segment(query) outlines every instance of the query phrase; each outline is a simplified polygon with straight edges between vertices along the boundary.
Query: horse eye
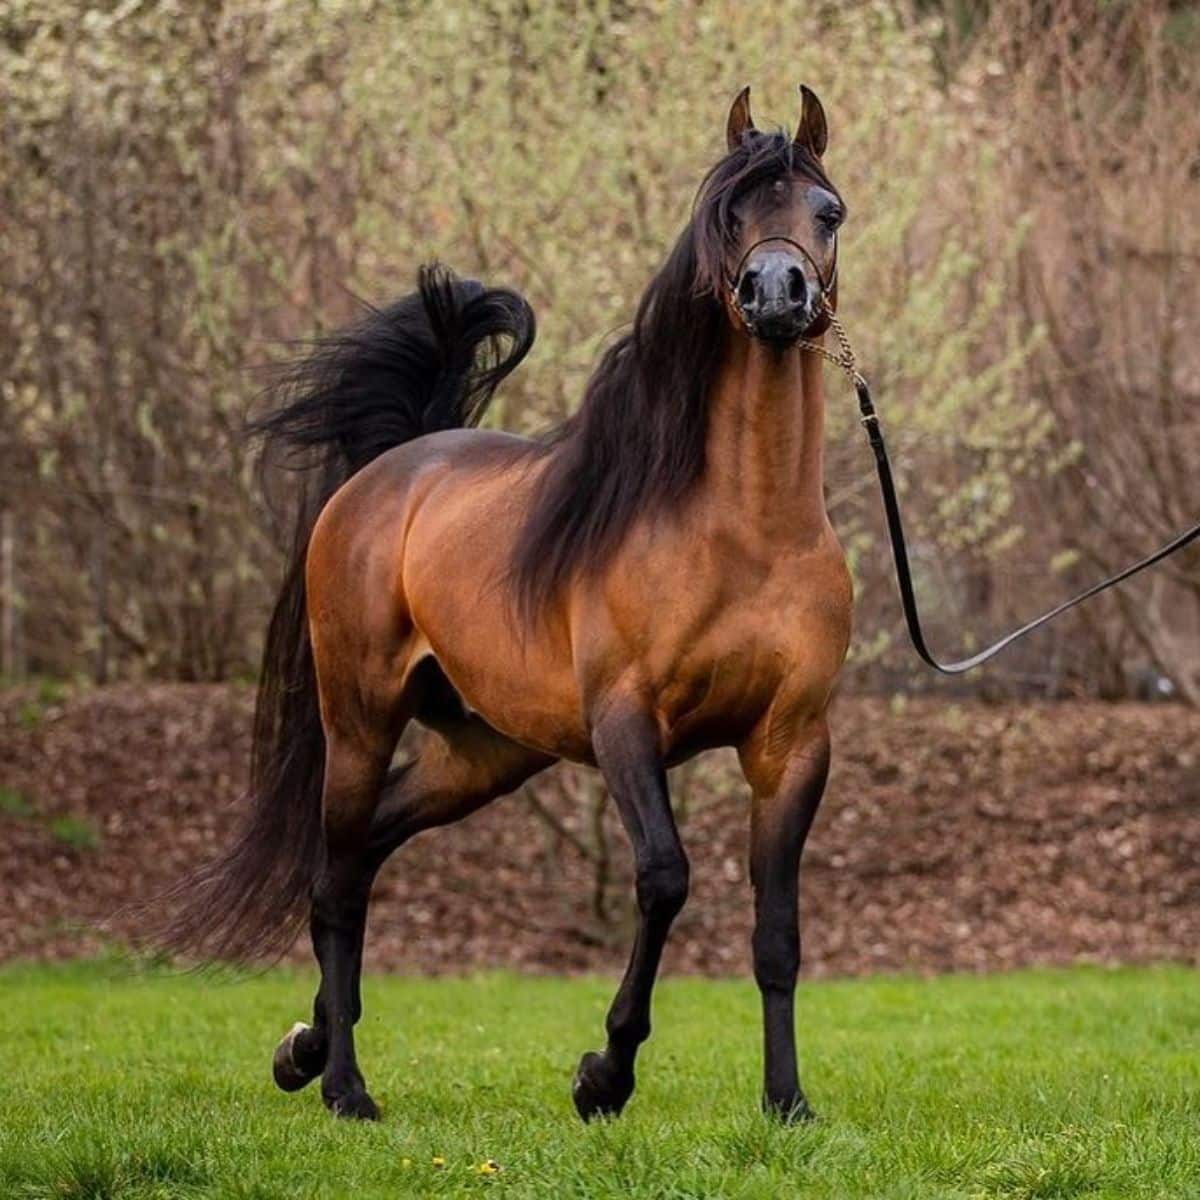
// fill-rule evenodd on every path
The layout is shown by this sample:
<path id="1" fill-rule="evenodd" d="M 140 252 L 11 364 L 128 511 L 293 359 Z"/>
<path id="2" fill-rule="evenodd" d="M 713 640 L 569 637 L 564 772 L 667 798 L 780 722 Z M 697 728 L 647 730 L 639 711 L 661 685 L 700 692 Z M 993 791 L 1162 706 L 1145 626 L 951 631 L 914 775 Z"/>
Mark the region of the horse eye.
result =
<path id="1" fill-rule="evenodd" d="M 819 214 L 818 221 L 827 233 L 833 233 L 839 228 L 843 220 L 843 213 L 837 209 L 826 209 Z"/>

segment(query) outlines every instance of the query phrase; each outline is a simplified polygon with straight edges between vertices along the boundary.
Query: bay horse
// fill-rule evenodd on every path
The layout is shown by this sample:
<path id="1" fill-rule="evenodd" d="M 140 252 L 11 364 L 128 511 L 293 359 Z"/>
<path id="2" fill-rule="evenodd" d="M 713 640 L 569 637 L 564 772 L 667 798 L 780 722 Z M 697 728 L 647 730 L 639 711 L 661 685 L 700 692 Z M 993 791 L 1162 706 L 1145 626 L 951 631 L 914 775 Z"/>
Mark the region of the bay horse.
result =
<path id="1" fill-rule="evenodd" d="M 638 919 L 632 954 L 607 1018 L 605 1049 L 582 1056 L 572 1094 L 581 1117 L 620 1113 L 634 1089 L 636 1052 L 650 1033 L 651 994 L 669 928 L 688 896 L 689 864 L 669 803 L 666 769 L 710 747 L 735 746 L 752 792 L 750 860 L 756 911 L 751 951 L 765 1027 L 764 1107 L 788 1121 L 811 1115 L 797 1072 L 793 1001 L 800 960 L 798 877 L 801 854 L 825 784 L 831 755 L 826 710 L 851 637 L 851 577 L 824 505 L 822 360 L 799 344 L 822 336 L 836 304 L 837 231 L 846 207 L 823 167 L 828 125 L 819 99 L 805 87 L 795 136 L 755 129 L 745 88 L 728 112 L 725 153 L 701 183 L 689 222 L 641 298 L 632 327 L 603 354 L 575 416 L 535 441 L 476 427 L 496 389 L 532 346 L 533 313 L 520 296 L 424 267 L 416 292 L 324 341 L 286 375 L 283 402 L 259 427 L 309 469 L 291 561 L 268 629 L 255 719 L 250 812 L 230 851 L 195 877 L 166 940 L 215 957 L 250 957 L 287 945 L 307 915 L 321 977 L 311 1025 L 297 1024 L 274 1052 L 274 1080 L 290 1092 L 321 1076 L 323 1101 L 339 1117 L 376 1118 L 354 1049 L 365 924 L 372 881 L 388 855 L 419 832 L 460 820 L 561 759 L 598 766 L 634 848 Z M 392 769 L 398 738 L 411 720 L 430 731 L 414 761 Z"/>

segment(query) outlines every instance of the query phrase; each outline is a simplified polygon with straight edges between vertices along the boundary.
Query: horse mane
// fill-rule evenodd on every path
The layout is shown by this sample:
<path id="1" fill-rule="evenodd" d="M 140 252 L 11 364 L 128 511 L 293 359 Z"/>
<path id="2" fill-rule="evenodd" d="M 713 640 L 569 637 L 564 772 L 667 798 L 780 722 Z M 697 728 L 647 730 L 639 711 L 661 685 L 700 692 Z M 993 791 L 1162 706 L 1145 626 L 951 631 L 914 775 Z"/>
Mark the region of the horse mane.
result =
<path id="1" fill-rule="evenodd" d="M 785 175 L 798 174 L 833 190 L 818 159 L 782 132 L 749 131 L 740 144 L 710 170 L 699 187 L 690 220 L 640 300 L 632 326 L 604 352 L 589 381 L 578 411 L 536 444 L 535 453 L 549 456 L 515 545 L 511 578 L 520 615 L 531 622 L 571 578 L 603 567 L 638 517 L 675 510 L 704 473 L 711 392 L 728 345 L 729 324 L 721 299 L 730 258 L 737 248 L 731 206 L 747 193 Z"/>

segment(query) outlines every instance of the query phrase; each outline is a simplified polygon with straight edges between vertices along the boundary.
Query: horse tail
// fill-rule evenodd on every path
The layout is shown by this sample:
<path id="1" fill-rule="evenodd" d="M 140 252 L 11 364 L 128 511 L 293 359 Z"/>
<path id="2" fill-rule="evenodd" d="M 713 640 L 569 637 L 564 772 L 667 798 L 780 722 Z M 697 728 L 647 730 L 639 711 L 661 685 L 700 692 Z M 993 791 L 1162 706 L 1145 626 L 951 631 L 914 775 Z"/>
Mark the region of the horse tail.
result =
<path id="1" fill-rule="evenodd" d="M 253 725 L 249 798 L 240 829 L 227 851 L 172 889 L 169 916 L 153 939 L 170 950 L 205 957 L 241 960 L 283 954 L 301 929 L 323 850 L 321 802 L 325 752 L 305 594 L 305 562 L 312 529 L 320 510 L 340 485 L 387 449 L 430 432 L 478 424 L 497 386 L 527 354 L 536 335 L 532 310 L 518 294 L 459 279 L 442 267 L 422 267 L 416 292 L 383 309 L 369 308 L 358 325 L 315 341 L 311 354 L 282 368 L 277 386 L 282 403 L 251 428 L 265 439 L 264 464 L 280 449 L 282 464 L 301 469 L 302 478 L 285 575 L 266 633 Z"/>

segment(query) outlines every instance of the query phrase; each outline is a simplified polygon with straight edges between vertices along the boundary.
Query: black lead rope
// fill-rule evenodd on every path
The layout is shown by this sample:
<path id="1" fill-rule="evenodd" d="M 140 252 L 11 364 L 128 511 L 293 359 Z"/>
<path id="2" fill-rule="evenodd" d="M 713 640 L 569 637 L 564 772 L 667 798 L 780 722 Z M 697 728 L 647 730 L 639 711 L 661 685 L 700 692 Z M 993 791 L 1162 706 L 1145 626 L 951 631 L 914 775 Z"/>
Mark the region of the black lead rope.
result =
<path id="1" fill-rule="evenodd" d="M 948 676 L 960 675 L 986 662 L 1023 637 L 1085 601 L 1151 567 L 1200 537 L 1200 523 L 1192 526 L 1153 553 L 1029 621 L 971 657 L 943 664 L 930 651 L 921 625 L 898 498 L 880 420 L 876 413 L 868 384 L 856 368 L 853 350 L 832 305 L 832 294 L 837 272 L 837 245 L 828 282 L 823 278 L 817 262 L 805 247 L 789 237 L 772 236 L 757 241 L 744 253 L 730 282 L 731 303 L 740 312 L 736 281 L 750 253 L 765 242 L 782 241 L 799 250 L 812 266 L 820 287 L 821 306 L 839 343 L 840 352 L 835 355 L 818 343 L 803 338 L 798 345 L 815 353 L 842 369 L 854 383 L 862 422 L 874 454 L 904 615 L 910 638 L 918 656 L 933 669 Z"/>
<path id="2" fill-rule="evenodd" d="M 822 351 L 850 374 L 855 386 L 862 421 L 874 454 L 904 614 L 910 638 L 919 657 L 936 671 L 952 676 L 964 673 L 984 663 L 1018 640 L 1090 598 L 1152 566 L 1200 537 L 1200 523 L 1193 526 L 1150 555 L 1069 599 L 1008 634 L 993 644 L 969 658 L 946 663 L 940 662 L 929 649 L 922 628 L 916 600 L 900 508 L 882 428 L 866 381 L 853 367 L 852 359 L 838 359 Z"/>

